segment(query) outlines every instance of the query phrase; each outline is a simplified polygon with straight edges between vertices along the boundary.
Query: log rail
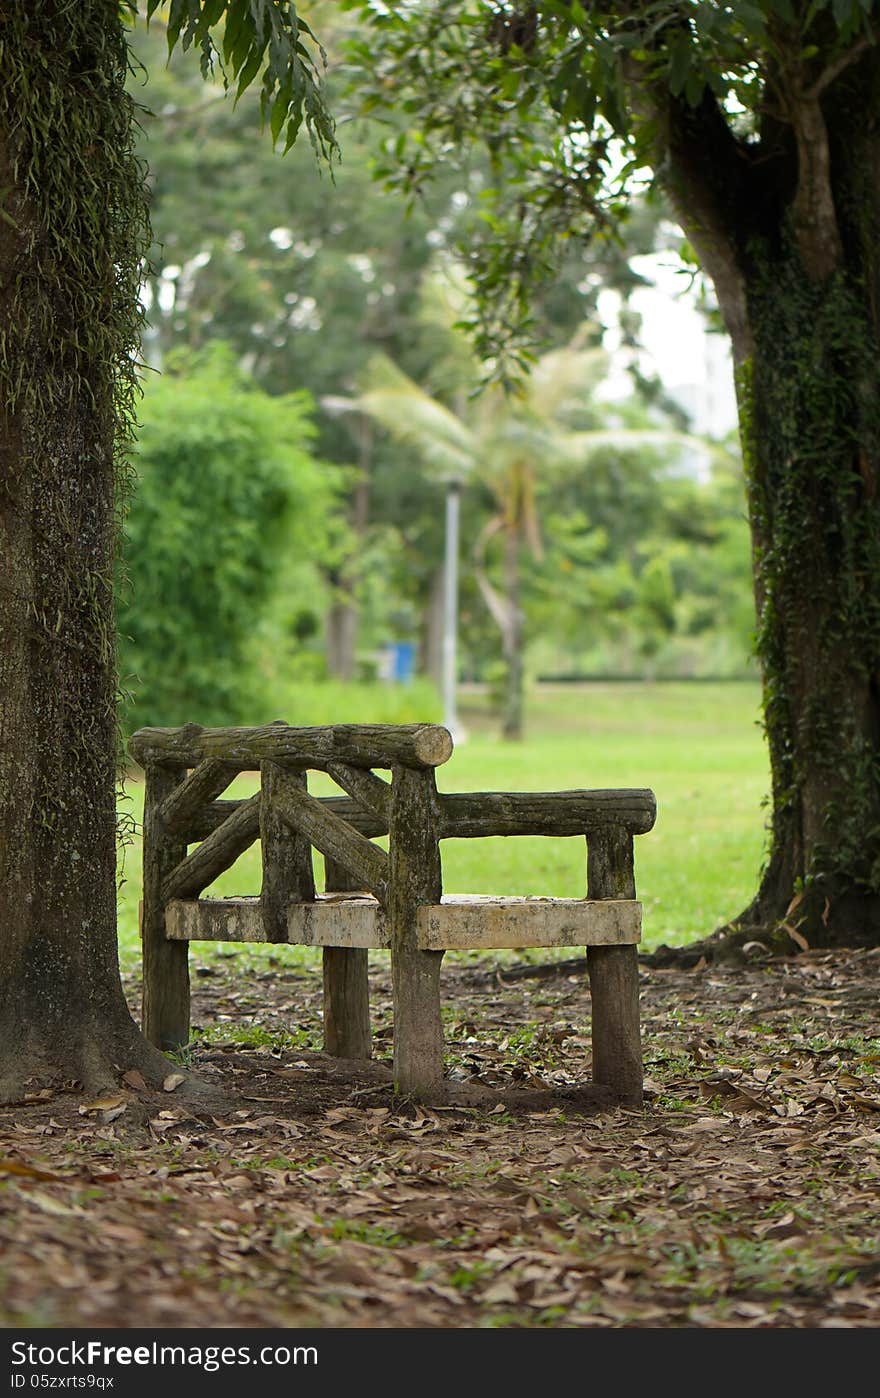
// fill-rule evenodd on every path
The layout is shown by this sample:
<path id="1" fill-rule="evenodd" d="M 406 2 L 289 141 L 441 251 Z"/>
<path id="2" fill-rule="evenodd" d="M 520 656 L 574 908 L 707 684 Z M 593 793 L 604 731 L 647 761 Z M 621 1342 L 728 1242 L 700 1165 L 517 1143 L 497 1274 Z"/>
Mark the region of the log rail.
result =
<path id="1" fill-rule="evenodd" d="M 655 794 L 647 789 L 589 789 L 547 792 L 437 792 L 435 771 L 453 752 L 449 731 L 436 725 L 339 725 L 297 728 L 278 722 L 257 728 L 144 728 L 130 738 L 129 753 L 145 769 L 144 892 L 141 914 L 144 966 L 143 1032 L 162 1049 L 178 1048 L 189 1039 L 188 943 L 193 940 L 269 941 L 323 947 L 326 1050 L 339 1056 L 368 1057 L 371 1051 L 367 967 L 369 948 L 391 948 L 394 1006 L 394 1080 L 398 1091 L 436 1100 L 442 1096 L 443 1052 L 439 983 L 441 957 L 448 949 L 585 945 L 587 950 L 593 1009 L 593 1078 L 628 1105 L 642 1102 L 642 1075 L 637 976 L 641 908 L 635 897 L 633 837 L 651 830 L 656 818 Z M 587 838 L 586 899 L 508 898 L 496 895 L 442 896 L 441 840 L 523 836 Z M 262 848 L 263 886 L 259 898 L 206 898 L 199 896 L 258 838 Z M 261 791 L 246 800 L 219 799 L 236 775 L 259 771 Z M 308 792 L 307 771 L 325 772 L 346 795 L 319 798 Z M 325 892 L 315 893 L 312 848 L 324 856 Z M 388 835 L 388 851 L 373 840 Z M 390 771 L 390 782 L 373 769 Z"/>

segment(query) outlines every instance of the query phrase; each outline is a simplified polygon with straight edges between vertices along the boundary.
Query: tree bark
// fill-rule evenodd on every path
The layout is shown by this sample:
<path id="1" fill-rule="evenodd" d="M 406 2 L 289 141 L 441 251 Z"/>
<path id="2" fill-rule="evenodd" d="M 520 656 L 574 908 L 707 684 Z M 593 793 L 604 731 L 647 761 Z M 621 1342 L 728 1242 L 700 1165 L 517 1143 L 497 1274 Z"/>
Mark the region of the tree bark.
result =
<path id="1" fill-rule="evenodd" d="M 594 1082 L 610 1088 L 622 1103 L 640 1107 L 643 1097 L 643 1071 L 640 1026 L 638 962 L 638 947 L 633 945 L 589 946 L 587 952 L 592 1004 L 592 1061 Z M 596 899 L 635 899 L 633 837 L 626 830 L 611 828 L 588 838 L 588 897 Z"/>
<path id="2" fill-rule="evenodd" d="M 368 949 L 323 947 L 323 1003 L 324 1007 L 323 1040 L 325 1052 L 339 1058 L 370 1059 L 372 1055 L 372 1037 L 370 1017 Z M 340 865 L 325 856 L 325 891 L 359 891 L 360 881 Z"/>
<path id="3" fill-rule="evenodd" d="M 327 769 L 336 764 L 389 769 L 398 763 L 415 767 L 439 767 L 450 758 L 454 746 L 448 730 L 437 724 L 348 724 L 293 728 L 275 723 L 257 728 L 204 728 L 196 724 L 171 729 L 141 728 L 129 739 L 129 753 L 145 768 L 152 763 L 174 767 L 199 765 L 206 757 L 218 757 L 242 770 L 257 770 L 265 760 L 308 769 Z"/>
<path id="4" fill-rule="evenodd" d="M 307 792 L 307 776 L 305 772 L 287 771 L 268 761 L 261 766 L 260 833 L 262 869 L 261 909 L 267 941 L 287 942 L 287 907 L 290 901 L 314 902 L 315 890 L 311 844 L 305 837 L 293 834 L 277 809 L 275 793 L 293 785 Z"/>
<path id="5" fill-rule="evenodd" d="M 116 464 L 114 448 L 119 366 L 131 349 L 122 341 L 101 357 L 97 305 L 108 323 L 117 312 L 119 221 L 141 218 L 143 193 L 130 145 L 131 113 L 124 90 L 127 51 L 118 9 L 104 0 L 84 0 L 74 8 L 58 0 L 36 7 L 18 6 L 4 20 L 4 82 L 0 100 L 0 182 L 5 216 L 0 228 L 0 323 L 4 344 L 0 390 L 0 674 L 0 1100 L 16 1100 L 39 1084 L 74 1082 L 91 1092 L 117 1082 L 119 1073 L 136 1066 L 152 1082 L 167 1072 L 167 1062 L 143 1039 L 129 1012 L 120 982 L 116 946 L 116 689 L 113 635 L 113 567 L 116 539 Z M 37 141 L 31 117 L 64 110 L 63 210 L 57 210 L 55 153 Z M 91 305 L 95 323 L 80 324 L 84 303 Z"/>
<path id="6" fill-rule="evenodd" d="M 716 267 L 707 262 L 734 345 L 741 436 L 748 494 L 765 730 L 771 765 L 772 801 L 767 859 L 756 897 L 744 912 L 705 944 L 717 953 L 756 936 L 792 951 L 809 944 L 875 944 L 880 938 L 880 497 L 880 145 L 880 64 L 872 51 L 838 74 L 819 99 L 794 88 L 788 93 L 788 122 L 779 122 L 766 146 L 740 144 L 734 155 L 707 123 L 672 119 L 667 180 L 685 230 L 697 246 L 711 237 Z"/>
<path id="7" fill-rule="evenodd" d="M 359 473 L 353 496 L 350 517 L 355 545 L 351 555 L 331 580 L 337 591 L 336 599 L 328 611 L 326 626 L 326 653 L 328 670 L 331 676 L 347 683 L 357 678 L 357 641 L 359 617 L 356 591 L 360 573 L 362 551 L 369 520 L 370 490 L 370 469 L 372 445 L 372 429 L 369 419 L 359 415 L 358 439 Z"/>
<path id="8" fill-rule="evenodd" d="M 325 651 L 328 671 L 331 677 L 348 683 L 355 679 L 355 656 L 358 618 L 355 603 L 347 590 L 343 596 L 337 598 L 327 611 L 325 636 Z M 330 579 L 340 593 L 350 585 L 340 572 Z"/>
<path id="9" fill-rule="evenodd" d="M 777 259 L 749 286 L 756 350 L 740 376 L 741 419 L 747 458 L 758 617 L 758 649 L 764 677 L 764 725 L 769 749 L 773 799 L 769 856 L 756 899 L 737 921 L 744 931 L 776 929 L 783 945 L 875 942 L 880 936 L 880 622 L 875 592 L 880 570 L 880 512 L 874 483 L 880 468 L 876 401 L 880 344 L 853 267 L 818 285 L 806 284 L 800 267 Z"/>
<path id="10" fill-rule="evenodd" d="M 166 936 L 165 914 L 167 902 L 163 887 L 169 875 L 186 856 L 186 842 L 166 826 L 164 813 L 171 805 L 172 815 L 177 802 L 173 799 L 185 786 L 186 770 L 155 769 L 147 774 L 145 783 L 143 833 L 143 872 L 140 929 L 142 945 L 142 1029 L 147 1039 L 163 1051 L 177 1050 L 189 1041 L 191 999 L 187 944 L 169 940 Z"/>
<path id="11" fill-rule="evenodd" d="M 443 952 L 421 950 L 418 945 L 417 924 L 419 906 L 440 902 L 442 894 L 442 868 L 439 850 L 439 811 L 434 774 L 400 767 L 393 772 L 393 799 L 390 837 L 391 895 L 388 911 L 392 929 L 391 953 L 394 1025 L 394 1080 L 396 1092 L 438 1102 L 443 1101 L 443 1033 L 440 996 L 440 974 Z"/>
<path id="12" fill-rule="evenodd" d="M 508 524 L 504 533 L 503 569 L 505 598 L 509 609 L 508 623 L 502 632 L 505 669 L 502 732 L 505 739 L 517 741 L 523 737 L 524 663 L 524 618 L 521 601 L 521 549 L 520 528 L 518 524 Z"/>

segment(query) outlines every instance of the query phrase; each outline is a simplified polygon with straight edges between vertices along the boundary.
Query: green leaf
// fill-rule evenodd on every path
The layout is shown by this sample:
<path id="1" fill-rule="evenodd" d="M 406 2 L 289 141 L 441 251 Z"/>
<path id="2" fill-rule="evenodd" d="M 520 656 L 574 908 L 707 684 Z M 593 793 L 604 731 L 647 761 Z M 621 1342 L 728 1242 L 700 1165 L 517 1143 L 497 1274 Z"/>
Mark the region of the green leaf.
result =
<path id="1" fill-rule="evenodd" d="M 686 83 L 684 93 L 686 100 L 691 107 L 696 107 L 702 98 L 706 85 L 706 81 L 702 73 L 696 70 L 691 70 Z"/>
<path id="2" fill-rule="evenodd" d="M 670 53 L 668 69 L 668 85 L 673 94 L 677 96 L 681 94 L 690 75 L 692 63 L 692 55 L 691 48 L 686 39 L 676 38 L 670 49 Z"/>
<path id="3" fill-rule="evenodd" d="M 844 31 L 852 30 L 860 25 L 862 14 L 862 7 L 858 0 L 832 0 L 832 11 L 839 30 Z"/>
<path id="4" fill-rule="evenodd" d="M 736 18 L 745 31 L 756 36 L 766 36 L 767 17 L 757 4 L 747 3 L 739 3 L 736 8 Z"/>
<path id="5" fill-rule="evenodd" d="M 288 85 L 281 88 L 272 104 L 269 124 L 271 137 L 273 144 L 277 143 L 280 134 L 288 115 L 292 88 Z"/>
<path id="6" fill-rule="evenodd" d="M 223 56 L 225 61 L 229 62 L 236 46 L 241 39 L 244 26 L 249 17 L 247 0 L 232 0 L 229 6 L 224 29 L 223 46 Z"/>
<path id="7" fill-rule="evenodd" d="M 201 28 L 209 28 L 218 23 L 227 7 L 227 0 L 203 0 L 201 17 L 199 23 Z"/>
<path id="8" fill-rule="evenodd" d="M 805 15 L 803 26 L 803 31 L 806 32 L 809 28 L 818 14 L 828 8 L 828 0 L 812 0 Z"/>
<path id="9" fill-rule="evenodd" d="M 250 51 L 248 58 L 238 73 L 238 82 L 236 92 L 236 102 L 243 95 L 244 91 L 248 88 L 259 71 L 263 57 L 263 49 L 255 48 Z"/>
<path id="10" fill-rule="evenodd" d="M 797 23 L 797 17 L 791 0 L 765 0 L 769 10 L 776 15 L 786 23 L 795 26 Z"/>

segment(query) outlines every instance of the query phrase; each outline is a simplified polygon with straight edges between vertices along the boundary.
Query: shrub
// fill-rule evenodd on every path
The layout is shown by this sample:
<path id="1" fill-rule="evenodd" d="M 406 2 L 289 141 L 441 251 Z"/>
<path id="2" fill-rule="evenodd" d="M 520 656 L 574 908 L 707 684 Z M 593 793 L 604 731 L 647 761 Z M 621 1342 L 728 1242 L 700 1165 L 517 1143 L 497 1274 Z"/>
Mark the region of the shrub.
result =
<path id="1" fill-rule="evenodd" d="M 279 583 L 299 599 L 289 616 L 301 614 L 304 597 L 320 615 L 320 582 L 317 566 L 327 542 L 342 472 L 313 458 L 312 401 L 306 393 L 267 396 L 237 367 L 229 349 L 215 346 L 209 351 L 170 358 L 166 372 L 146 390 L 139 443 L 133 463 L 137 485 L 127 515 L 119 596 L 120 683 L 131 695 L 122 717 L 128 731 L 143 724 L 174 725 L 194 720 L 208 724 L 230 724 L 262 712 L 253 649 L 255 635 L 277 645 Z M 292 624 L 282 642 L 294 652 L 298 640 Z M 269 614 L 276 619 L 275 635 L 265 622 Z"/>

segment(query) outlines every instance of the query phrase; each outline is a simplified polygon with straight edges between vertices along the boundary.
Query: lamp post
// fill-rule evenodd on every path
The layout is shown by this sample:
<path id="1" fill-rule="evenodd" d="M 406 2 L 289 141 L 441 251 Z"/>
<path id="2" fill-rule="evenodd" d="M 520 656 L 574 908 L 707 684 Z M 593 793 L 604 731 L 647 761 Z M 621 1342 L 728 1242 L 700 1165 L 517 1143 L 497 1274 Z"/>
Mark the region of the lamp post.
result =
<path id="1" fill-rule="evenodd" d="M 458 726 L 456 695 L 457 673 L 458 566 L 461 481 L 453 477 L 447 481 L 446 497 L 442 653 L 442 690 L 444 723 L 455 741 L 464 736 Z"/>

